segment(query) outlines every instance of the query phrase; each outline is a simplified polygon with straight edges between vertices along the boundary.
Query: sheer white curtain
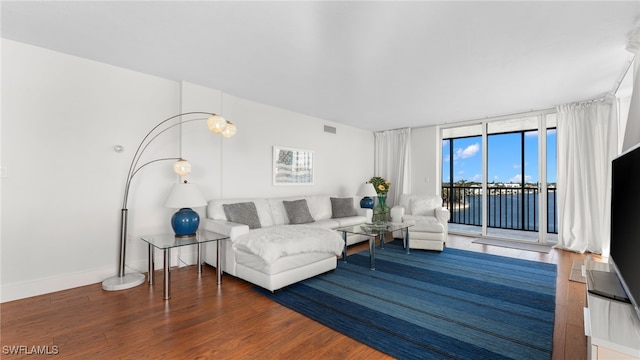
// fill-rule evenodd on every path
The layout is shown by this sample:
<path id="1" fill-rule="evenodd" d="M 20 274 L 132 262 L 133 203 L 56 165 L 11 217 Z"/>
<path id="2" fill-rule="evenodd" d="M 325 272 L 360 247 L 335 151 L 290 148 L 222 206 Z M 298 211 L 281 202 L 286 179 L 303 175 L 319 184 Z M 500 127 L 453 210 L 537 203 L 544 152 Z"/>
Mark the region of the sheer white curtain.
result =
<path id="1" fill-rule="evenodd" d="M 577 104 L 558 106 L 557 129 L 558 158 L 557 165 L 559 226 L 558 247 L 572 251 L 608 254 L 609 246 L 611 167 L 611 161 L 617 155 L 618 141 L 618 124 L 617 103 L 614 97 L 610 95 L 603 100 Z"/>
<path id="2" fill-rule="evenodd" d="M 392 184 L 387 195 L 387 206 L 395 205 L 397 200 L 403 192 L 407 193 L 411 193 L 410 182 L 410 159 L 411 153 L 410 149 L 411 129 L 408 128 L 383 131 L 374 133 L 375 141 L 374 176 L 379 176 L 391 182 Z"/>

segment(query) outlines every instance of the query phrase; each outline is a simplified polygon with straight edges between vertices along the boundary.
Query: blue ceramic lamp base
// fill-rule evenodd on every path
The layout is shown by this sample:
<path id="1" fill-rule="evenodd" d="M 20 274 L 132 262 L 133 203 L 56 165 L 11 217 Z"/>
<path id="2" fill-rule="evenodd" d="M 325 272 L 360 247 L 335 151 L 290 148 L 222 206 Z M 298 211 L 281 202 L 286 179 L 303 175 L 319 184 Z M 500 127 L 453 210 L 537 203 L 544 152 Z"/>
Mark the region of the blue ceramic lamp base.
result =
<path id="1" fill-rule="evenodd" d="M 176 236 L 179 237 L 188 237 L 193 236 L 196 234 L 199 224 L 200 219 L 198 213 L 190 208 L 181 208 L 172 216 L 171 220 L 171 224 Z"/>
<path id="2" fill-rule="evenodd" d="M 374 205 L 374 199 L 368 196 L 361 199 L 360 203 L 360 207 L 362 208 L 366 208 L 373 209 Z"/>

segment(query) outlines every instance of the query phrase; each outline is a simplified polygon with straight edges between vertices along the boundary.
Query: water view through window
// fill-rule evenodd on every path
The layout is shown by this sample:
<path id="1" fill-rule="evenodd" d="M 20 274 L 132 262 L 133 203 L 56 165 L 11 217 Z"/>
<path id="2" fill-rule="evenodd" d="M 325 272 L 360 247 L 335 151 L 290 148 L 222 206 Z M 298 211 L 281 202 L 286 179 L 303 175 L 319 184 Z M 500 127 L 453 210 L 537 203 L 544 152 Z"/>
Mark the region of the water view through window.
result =
<path id="1" fill-rule="evenodd" d="M 547 233 L 557 233 L 556 186 L 556 131 L 552 128 L 546 130 L 546 189 L 542 189 L 540 178 L 538 149 L 540 141 L 538 131 L 519 131 L 491 134 L 487 135 L 486 166 L 487 198 L 486 196 L 487 227 L 528 231 L 539 231 L 540 196 L 546 196 L 547 208 Z M 482 136 L 469 136 L 444 139 L 442 143 L 442 192 L 444 205 L 451 210 L 451 223 L 481 226 L 483 201 Z"/>

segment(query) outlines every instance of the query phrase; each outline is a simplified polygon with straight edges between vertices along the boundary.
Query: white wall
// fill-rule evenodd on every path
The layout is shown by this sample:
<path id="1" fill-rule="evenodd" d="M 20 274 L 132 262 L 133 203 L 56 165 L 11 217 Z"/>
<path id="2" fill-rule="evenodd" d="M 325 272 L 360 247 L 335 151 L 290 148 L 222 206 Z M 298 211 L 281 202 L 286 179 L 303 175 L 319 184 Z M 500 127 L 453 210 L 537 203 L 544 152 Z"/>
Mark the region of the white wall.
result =
<path id="1" fill-rule="evenodd" d="M 329 193 L 339 195 L 352 195 L 360 183 L 370 178 L 373 170 L 373 136 L 371 132 L 334 123 L 254 102 L 193 84 L 171 81 L 3 39 L 2 54 L 1 166 L 9 175 L 1 179 L 0 298 L 2 302 L 97 282 L 116 274 L 119 236 L 119 218 L 126 172 L 137 145 L 147 131 L 161 120 L 177 113 L 194 110 L 220 113 L 238 126 L 238 135 L 228 140 L 198 129 L 198 123 L 184 125 L 181 138 L 179 131 L 173 131 L 156 140 L 145 155 L 149 159 L 181 154 L 193 164 L 193 173 L 187 177 L 190 182 L 196 183 L 207 198 L 228 197 L 277 196 Z M 169 219 L 173 210 L 161 206 L 172 183 L 179 180 L 173 173 L 169 162 L 148 166 L 134 178 L 128 206 L 130 210 L 127 265 L 135 270 L 146 271 L 146 248 L 138 238 L 144 234 L 170 231 Z M 310 186 L 272 186 L 271 181 L 271 148 L 275 145 L 308 149 L 315 152 L 315 184 Z M 337 134 L 323 133 L 323 125 L 337 126 Z M 112 151 L 115 144 L 125 146 L 123 154 Z"/>

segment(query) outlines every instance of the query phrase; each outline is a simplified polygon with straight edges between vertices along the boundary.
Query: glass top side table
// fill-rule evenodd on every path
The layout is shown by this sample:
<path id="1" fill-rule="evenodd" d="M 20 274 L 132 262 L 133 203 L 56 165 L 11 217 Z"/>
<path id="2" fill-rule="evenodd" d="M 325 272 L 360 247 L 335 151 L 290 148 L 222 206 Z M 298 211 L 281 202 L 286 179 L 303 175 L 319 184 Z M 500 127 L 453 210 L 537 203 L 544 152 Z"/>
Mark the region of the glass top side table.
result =
<path id="1" fill-rule="evenodd" d="M 229 239 L 226 235 L 204 230 L 199 230 L 194 236 L 186 237 L 178 237 L 173 234 L 147 235 L 141 237 L 141 240 L 147 243 L 149 247 L 148 268 L 148 281 L 150 285 L 154 283 L 154 278 L 153 273 L 155 268 L 154 259 L 154 248 L 163 250 L 164 255 L 164 300 L 170 299 L 170 249 L 179 247 L 193 245 L 197 245 L 197 256 L 198 274 L 202 273 L 201 244 L 215 241 L 217 243 L 216 254 L 216 270 L 217 284 L 221 285 L 221 268 L 220 263 L 221 241 Z"/>
<path id="2" fill-rule="evenodd" d="M 353 226 L 349 226 L 337 228 L 336 230 L 342 232 L 345 243 L 343 254 L 343 261 L 347 263 L 347 234 L 357 234 L 364 235 L 369 237 L 369 246 L 370 268 L 371 270 L 375 270 L 375 237 L 380 236 L 380 245 L 381 249 L 384 249 L 385 234 L 388 232 L 393 232 L 399 230 L 404 230 L 404 245 L 406 254 L 410 254 L 409 245 L 409 233 L 408 228 L 414 225 L 411 223 L 398 223 L 386 222 L 381 224 L 364 224 Z"/>

